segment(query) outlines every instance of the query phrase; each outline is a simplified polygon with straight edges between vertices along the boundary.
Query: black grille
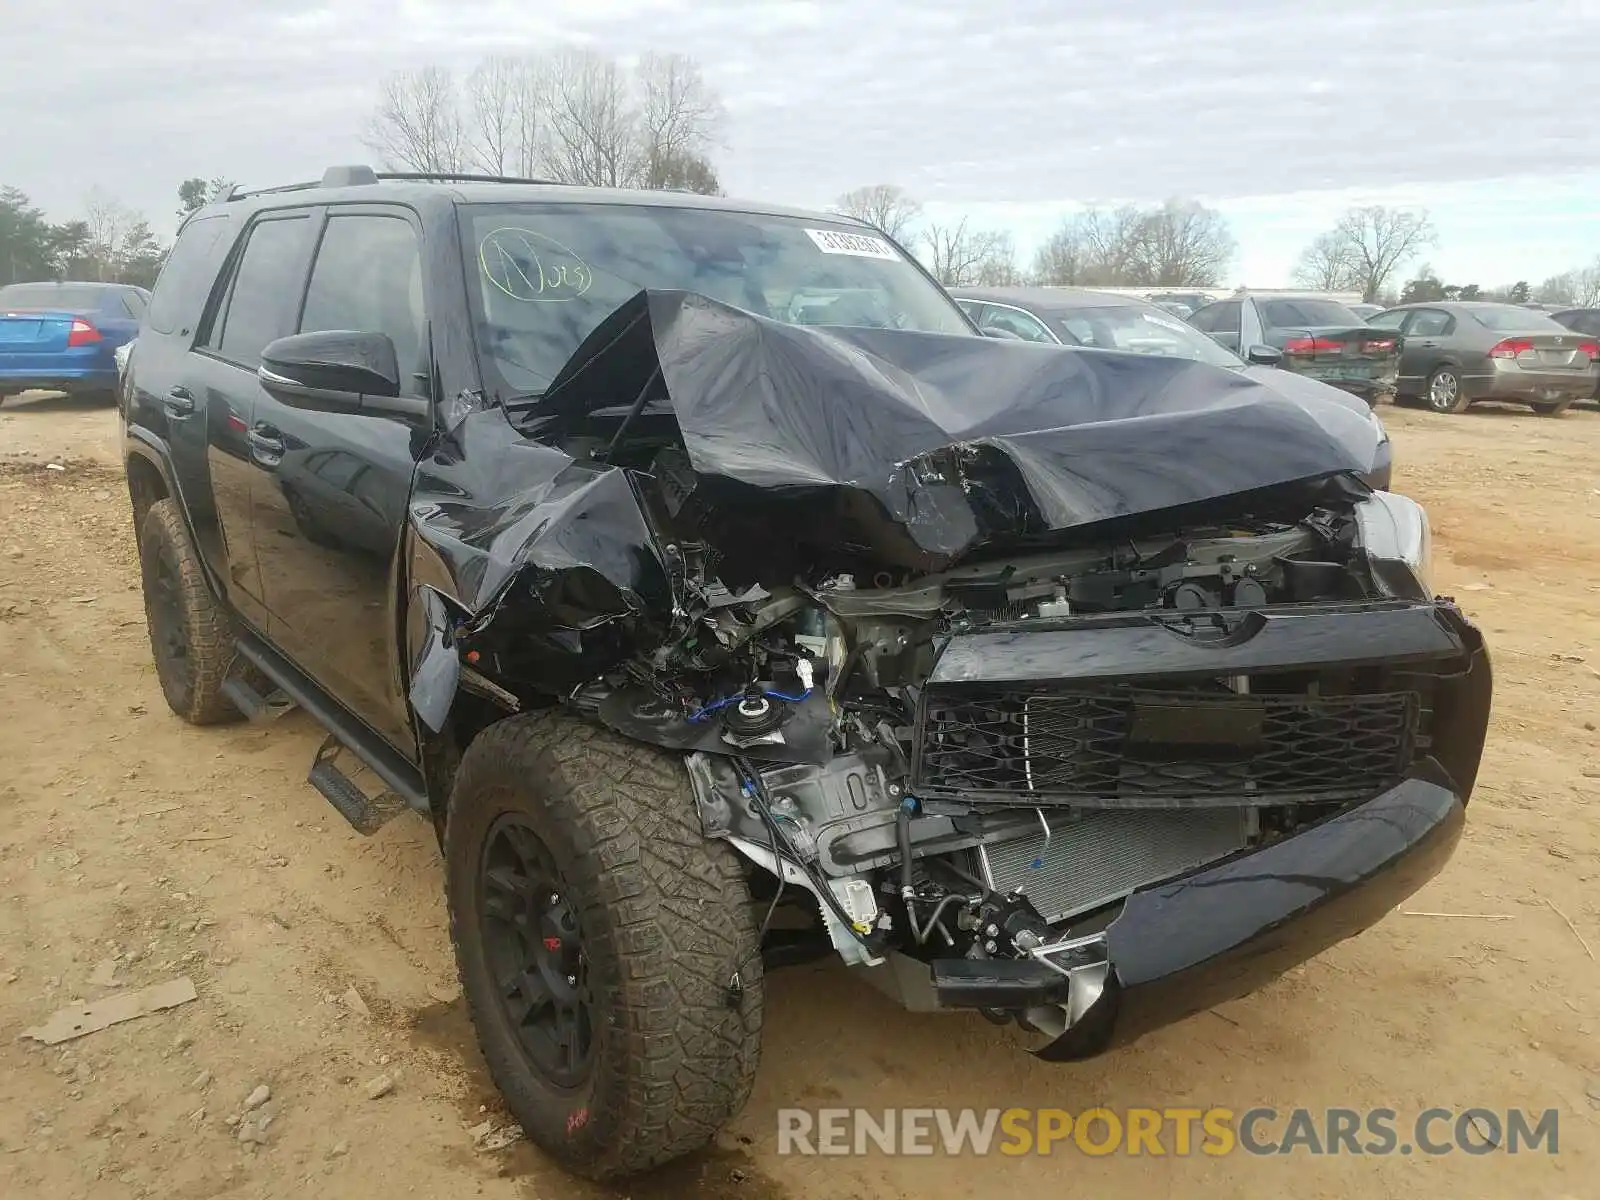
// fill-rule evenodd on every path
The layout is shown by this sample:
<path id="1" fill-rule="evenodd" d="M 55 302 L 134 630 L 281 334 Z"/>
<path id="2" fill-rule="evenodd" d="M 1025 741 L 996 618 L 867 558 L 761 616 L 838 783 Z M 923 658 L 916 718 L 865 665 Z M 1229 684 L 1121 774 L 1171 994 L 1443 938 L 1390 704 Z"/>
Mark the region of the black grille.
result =
<path id="1" fill-rule="evenodd" d="M 939 690 L 926 697 L 920 723 L 915 785 L 923 794 L 955 793 L 1002 802 L 1033 803 L 1044 798 L 1060 802 L 1168 805 L 1334 799 L 1373 793 L 1398 782 L 1416 749 L 1421 702 L 1409 691 L 1327 696 L 1300 694 L 1239 695 L 1228 691 L 1169 691 L 1108 687 L 1095 690 L 1032 692 L 1004 689 Z"/>

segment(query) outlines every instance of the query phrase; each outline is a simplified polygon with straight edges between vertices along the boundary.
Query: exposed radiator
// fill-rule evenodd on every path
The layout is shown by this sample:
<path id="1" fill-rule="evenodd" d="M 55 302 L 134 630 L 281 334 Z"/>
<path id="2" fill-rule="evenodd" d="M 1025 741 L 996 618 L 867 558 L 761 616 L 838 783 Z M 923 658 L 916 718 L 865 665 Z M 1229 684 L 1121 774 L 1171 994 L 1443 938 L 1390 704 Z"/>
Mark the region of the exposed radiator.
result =
<path id="1" fill-rule="evenodd" d="M 1100 907 L 1139 888 L 1223 857 L 1243 847 L 1247 839 L 1247 810 L 1220 809 L 1091 811 L 1074 820 L 1052 819 L 1048 840 L 1043 830 L 1018 840 L 984 846 L 969 852 L 974 867 L 994 891 L 1006 892 L 1021 888 L 1042 916 L 1052 922 Z"/>

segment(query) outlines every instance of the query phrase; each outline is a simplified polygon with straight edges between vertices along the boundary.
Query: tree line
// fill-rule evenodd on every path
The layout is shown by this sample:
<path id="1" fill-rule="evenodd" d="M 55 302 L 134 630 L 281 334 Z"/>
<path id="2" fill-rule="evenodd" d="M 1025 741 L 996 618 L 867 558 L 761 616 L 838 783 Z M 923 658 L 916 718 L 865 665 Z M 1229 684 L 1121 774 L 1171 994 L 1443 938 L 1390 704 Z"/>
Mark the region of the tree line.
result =
<path id="1" fill-rule="evenodd" d="M 722 193 L 712 153 L 719 147 L 727 110 L 695 60 L 681 54 L 647 54 L 628 66 L 595 51 L 568 48 L 539 54 L 486 57 L 463 74 L 435 65 L 387 75 L 363 129 L 363 140 L 388 170 L 450 175 L 477 174 L 534 178 L 578 185 Z M 980 225 L 967 217 L 927 220 L 921 203 L 899 185 L 880 183 L 856 188 L 835 199 L 834 210 L 865 220 L 914 252 L 945 286 L 1050 285 L 1213 288 L 1222 286 L 1239 247 L 1225 216 L 1197 200 L 1178 197 L 1153 205 L 1090 206 L 1064 219 L 1024 265 L 1009 231 Z M 1427 264 L 1402 284 L 1402 269 L 1439 241 L 1428 211 L 1365 205 L 1350 209 L 1305 248 L 1292 271 L 1293 283 L 1310 290 L 1359 292 L 1368 302 L 1484 298 L 1587 306 L 1600 303 L 1600 257 L 1532 286 L 1525 281 L 1496 288 L 1444 283 Z M 17 188 L 0 188 L 0 283 L 31 279 L 74 278 L 153 285 L 167 250 L 146 219 L 98 188 L 90 193 L 80 217 L 55 225 Z M 193 177 L 178 185 L 180 217 L 232 190 L 228 179 Z"/>
<path id="2" fill-rule="evenodd" d="M 82 216 L 53 224 L 23 190 L 12 186 L 0 186 L 0 284 L 49 280 L 65 280 L 126 283 L 152 289 L 169 249 L 154 231 L 148 219 L 100 188 L 92 189 L 84 203 Z M 178 189 L 180 219 L 201 206 L 228 193 L 233 185 L 229 180 L 196 178 L 183 181 Z"/>
<path id="3" fill-rule="evenodd" d="M 919 254 L 931 271 L 945 286 L 1003 286 L 1019 284 L 1102 286 L 1217 286 L 1238 248 L 1224 217 L 1195 200 L 1173 199 L 1152 207 L 1125 205 L 1113 209 L 1089 208 L 1064 221 L 1037 251 L 1027 269 L 1019 264 L 1012 236 L 1006 231 L 976 227 L 967 217 L 945 222 L 923 221 L 923 206 L 898 185 L 878 184 L 860 187 L 837 198 L 835 209 L 868 222 Z"/>
<path id="4" fill-rule="evenodd" d="M 462 77 L 439 65 L 393 73 L 382 82 L 378 104 L 367 120 L 363 139 L 389 170 L 447 174 L 479 173 L 602 187 L 668 189 L 720 195 L 721 188 L 709 157 L 724 124 L 724 105 L 693 59 L 680 54 L 647 54 L 630 68 L 590 50 L 562 49 L 543 54 L 486 57 Z"/>

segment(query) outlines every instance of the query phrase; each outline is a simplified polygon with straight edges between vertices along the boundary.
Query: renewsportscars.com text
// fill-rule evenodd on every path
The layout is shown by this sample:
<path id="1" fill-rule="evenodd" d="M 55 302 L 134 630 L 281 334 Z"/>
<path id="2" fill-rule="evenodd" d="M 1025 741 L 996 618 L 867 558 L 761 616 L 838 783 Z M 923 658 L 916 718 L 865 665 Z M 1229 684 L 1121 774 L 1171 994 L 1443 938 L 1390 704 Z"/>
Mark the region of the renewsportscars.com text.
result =
<path id="1" fill-rule="evenodd" d="M 778 1155 L 1048 1155 L 1060 1152 L 1101 1156 L 1117 1154 L 1153 1156 L 1298 1155 L 1385 1156 L 1559 1152 L 1559 1110 L 1429 1108 L 1408 1117 L 1391 1108 L 1251 1109 L 1166 1107 L 1117 1109 L 986 1109 L 907 1108 L 875 1110 L 843 1108 L 778 1109 Z"/>

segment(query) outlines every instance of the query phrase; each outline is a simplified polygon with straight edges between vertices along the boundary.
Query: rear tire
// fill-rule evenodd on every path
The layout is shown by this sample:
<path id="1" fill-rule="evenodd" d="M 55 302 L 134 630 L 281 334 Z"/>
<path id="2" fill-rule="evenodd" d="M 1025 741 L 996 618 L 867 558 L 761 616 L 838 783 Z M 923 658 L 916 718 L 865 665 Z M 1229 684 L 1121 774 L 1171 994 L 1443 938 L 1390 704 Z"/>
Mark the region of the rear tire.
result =
<path id="1" fill-rule="evenodd" d="M 1552 403 L 1536 403 L 1531 405 L 1534 412 L 1538 415 L 1546 417 L 1560 417 L 1571 407 L 1573 400 L 1568 400 Z"/>
<path id="2" fill-rule="evenodd" d="M 1429 378 L 1424 400 L 1431 411 L 1441 414 L 1458 414 L 1465 410 L 1469 402 L 1461 387 L 1459 376 L 1454 367 L 1439 367 Z"/>
<path id="3" fill-rule="evenodd" d="M 230 615 L 215 601 L 177 505 L 170 497 L 153 503 L 142 522 L 139 544 L 145 608 L 155 666 L 165 698 L 172 711 L 193 725 L 207 725 L 239 720 L 243 715 L 220 690 L 236 659 L 235 633 Z"/>
<path id="4" fill-rule="evenodd" d="M 703 1147 L 747 1102 L 759 1057 L 764 988 L 759 943 L 741 859 L 725 842 L 705 839 L 685 769 L 677 757 L 565 715 L 537 713 L 504 719 L 477 736 L 463 756 L 448 803 L 444 850 L 452 938 L 469 1012 L 492 1077 L 530 1139 L 577 1174 L 601 1180 L 636 1174 Z"/>

